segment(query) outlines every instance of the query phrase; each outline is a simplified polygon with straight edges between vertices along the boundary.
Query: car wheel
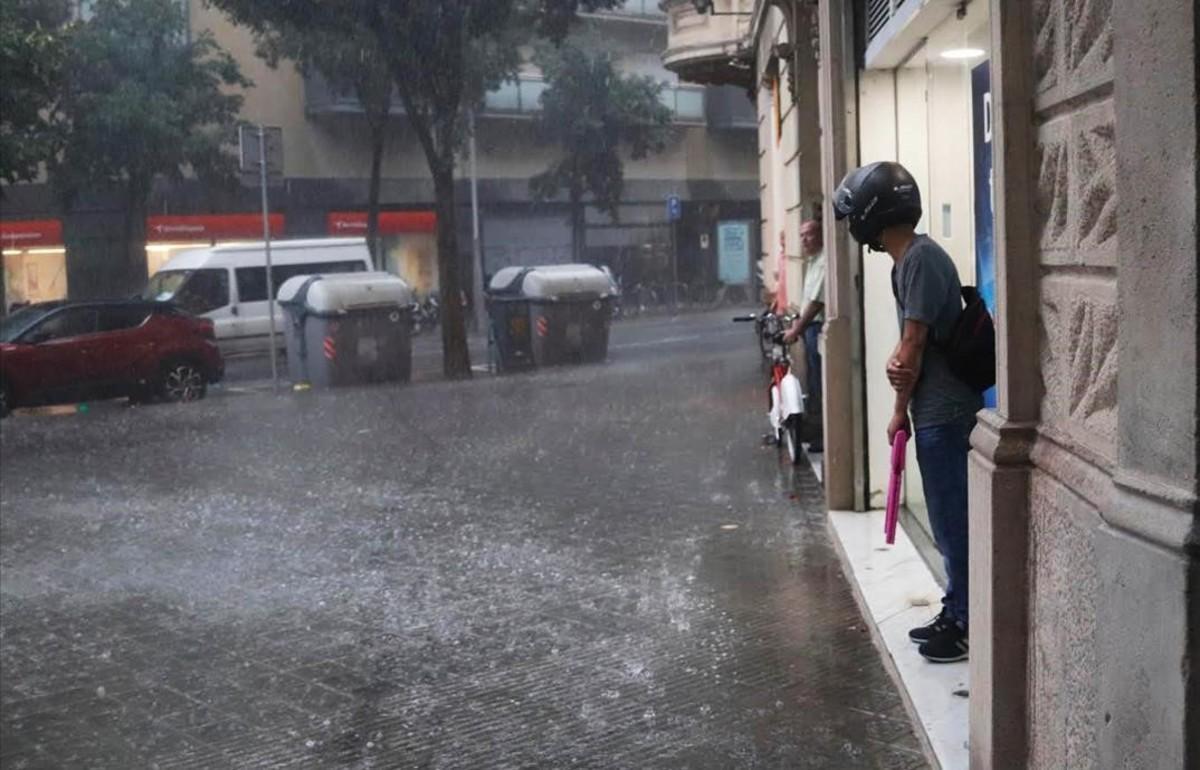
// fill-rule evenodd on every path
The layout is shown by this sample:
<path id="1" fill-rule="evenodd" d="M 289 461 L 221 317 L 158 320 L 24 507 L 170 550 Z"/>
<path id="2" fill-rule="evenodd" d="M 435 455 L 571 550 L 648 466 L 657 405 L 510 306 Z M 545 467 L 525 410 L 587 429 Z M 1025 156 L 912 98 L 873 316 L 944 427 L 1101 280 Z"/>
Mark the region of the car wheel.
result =
<path id="1" fill-rule="evenodd" d="M 8 385 L 4 381 L 0 380 L 0 420 L 8 416 L 10 412 L 9 393 Z"/>
<path id="2" fill-rule="evenodd" d="M 207 385 L 206 379 L 202 371 L 192 363 L 185 361 L 173 361 L 164 366 L 162 375 L 158 390 L 161 397 L 168 402 L 188 402 L 205 398 Z"/>

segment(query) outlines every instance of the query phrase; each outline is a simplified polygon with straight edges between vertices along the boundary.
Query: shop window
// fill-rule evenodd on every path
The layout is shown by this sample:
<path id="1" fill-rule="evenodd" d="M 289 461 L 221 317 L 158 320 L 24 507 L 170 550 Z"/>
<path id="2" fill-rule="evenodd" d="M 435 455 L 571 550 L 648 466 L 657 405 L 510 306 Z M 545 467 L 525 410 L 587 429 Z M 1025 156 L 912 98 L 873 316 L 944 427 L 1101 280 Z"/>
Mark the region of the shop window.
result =
<path id="1" fill-rule="evenodd" d="M 188 312 L 197 315 L 206 313 L 229 304 L 229 282 L 227 269 L 202 269 L 193 272 L 174 298 L 176 304 Z M 239 275 L 239 291 L 242 289 Z"/>

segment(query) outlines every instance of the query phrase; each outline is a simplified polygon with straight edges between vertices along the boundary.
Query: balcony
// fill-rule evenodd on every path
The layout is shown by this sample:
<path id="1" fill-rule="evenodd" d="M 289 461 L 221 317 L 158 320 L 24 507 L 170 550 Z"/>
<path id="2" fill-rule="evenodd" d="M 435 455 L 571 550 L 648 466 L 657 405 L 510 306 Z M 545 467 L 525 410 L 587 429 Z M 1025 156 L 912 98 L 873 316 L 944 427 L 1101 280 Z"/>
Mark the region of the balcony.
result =
<path id="1" fill-rule="evenodd" d="M 480 117 L 527 119 L 541 110 L 540 97 L 547 87 L 547 83 L 539 78 L 524 77 L 514 81 L 508 81 L 486 95 L 484 109 Z M 313 116 L 362 113 L 362 107 L 353 93 L 332 88 L 324 78 L 315 73 L 305 79 L 305 107 L 308 115 Z M 688 84 L 664 86 L 660 96 L 661 101 L 672 113 L 675 124 L 703 125 L 706 121 L 706 96 L 704 87 Z M 405 113 L 398 96 L 393 98 L 391 114 L 402 117 Z"/>
<path id="2" fill-rule="evenodd" d="M 752 14 L 755 8 L 755 0 L 714 0 L 714 10 L 720 15 L 698 14 L 691 0 L 662 0 L 661 6 L 668 16 L 668 44 L 663 56 L 664 66 L 689 82 L 711 85 L 734 85 L 750 88 L 753 78 L 753 53 L 749 39 Z"/>
<path id="3" fill-rule="evenodd" d="M 667 13 L 659 7 L 659 0 L 625 0 L 614 8 L 593 13 L 581 12 L 580 17 L 599 18 L 647 23 L 662 24 L 666 22 Z"/>
<path id="4" fill-rule="evenodd" d="M 758 125 L 756 106 L 745 89 L 735 86 L 712 86 L 707 88 L 705 99 L 707 124 L 710 129 L 744 130 L 757 129 Z"/>

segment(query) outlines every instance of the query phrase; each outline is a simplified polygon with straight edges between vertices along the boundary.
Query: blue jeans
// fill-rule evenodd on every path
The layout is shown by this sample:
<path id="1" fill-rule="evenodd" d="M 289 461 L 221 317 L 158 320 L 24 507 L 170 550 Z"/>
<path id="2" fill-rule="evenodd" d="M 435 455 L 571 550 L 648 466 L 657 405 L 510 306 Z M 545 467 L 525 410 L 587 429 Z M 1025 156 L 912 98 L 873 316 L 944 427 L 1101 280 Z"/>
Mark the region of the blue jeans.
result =
<path id="1" fill-rule="evenodd" d="M 969 587 L 968 564 L 968 499 L 967 464 L 970 447 L 969 436 L 975 425 L 975 417 L 956 422 L 920 428 L 915 431 L 916 451 L 930 523 L 935 542 L 943 558 L 948 579 L 943 603 L 951 616 L 965 627 L 969 625 L 968 595 Z"/>
<path id="2" fill-rule="evenodd" d="M 806 412 L 812 420 L 814 433 L 811 438 L 818 444 L 822 444 L 822 412 L 823 408 L 822 393 L 822 360 L 818 345 L 823 322 L 815 322 L 807 327 L 804 332 L 807 376 L 805 394 L 807 399 Z"/>

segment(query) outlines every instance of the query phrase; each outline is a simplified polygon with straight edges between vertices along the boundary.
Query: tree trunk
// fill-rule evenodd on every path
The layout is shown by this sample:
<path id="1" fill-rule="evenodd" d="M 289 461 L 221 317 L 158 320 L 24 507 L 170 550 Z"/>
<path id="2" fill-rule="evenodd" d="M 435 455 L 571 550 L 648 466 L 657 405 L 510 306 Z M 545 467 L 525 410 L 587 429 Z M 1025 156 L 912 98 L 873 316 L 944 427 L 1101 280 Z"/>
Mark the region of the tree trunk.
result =
<path id="1" fill-rule="evenodd" d="M 386 258 L 380 247 L 378 236 L 381 177 L 381 169 L 386 140 L 386 117 L 383 123 L 370 123 L 371 163 L 367 210 L 367 243 L 375 270 L 386 270 Z"/>
<path id="2" fill-rule="evenodd" d="M 586 229 L 585 208 L 582 199 L 582 191 L 573 189 L 569 192 L 570 200 L 570 215 L 572 231 L 573 259 L 574 263 L 584 263 L 586 253 Z"/>
<path id="3" fill-rule="evenodd" d="M 436 199 L 439 282 L 441 297 L 441 324 L 443 347 L 443 373 L 449 379 L 471 378 L 471 367 L 465 327 L 465 316 L 462 301 L 462 281 L 457 243 L 453 148 L 448 146 L 444 151 L 449 157 L 443 158 L 432 168 Z"/>
<path id="4" fill-rule="evenodd" d="M 127 184 L 127 198 L 122 239 L 122 253 L 124 257 L 122 268 L 109 285 L 106 293 L 115 297 L 128 296 L 142 289 L 148 277 L 148 268 L 146 250 L 146 226 L 147 202 L 150 190 L 150 181 L 140 179 L 131 179 Z"/>

